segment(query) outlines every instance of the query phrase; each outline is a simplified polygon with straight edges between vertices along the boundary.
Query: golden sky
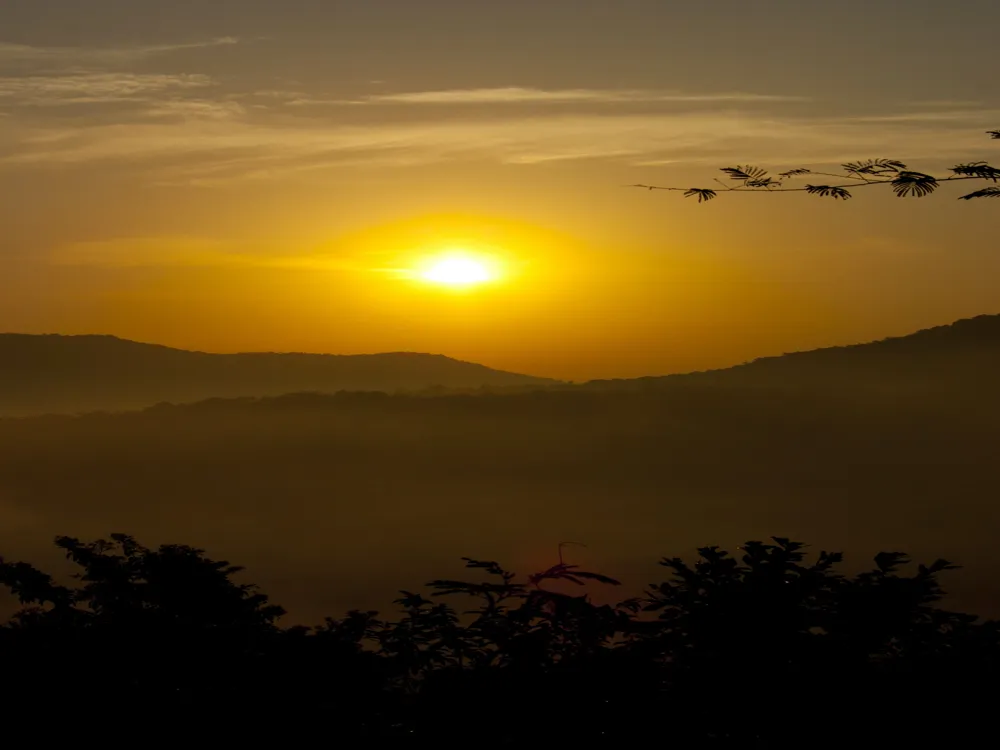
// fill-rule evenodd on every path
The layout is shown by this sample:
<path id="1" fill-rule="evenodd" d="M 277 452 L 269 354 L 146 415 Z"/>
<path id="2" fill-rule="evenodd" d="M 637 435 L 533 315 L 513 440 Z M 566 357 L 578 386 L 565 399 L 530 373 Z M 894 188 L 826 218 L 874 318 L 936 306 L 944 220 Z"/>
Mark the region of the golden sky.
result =
<path id="1" fill-rule="evenodd" d="M 511 370 L 571 379 L 636 376 L 728 365 L 758 356 L 898 334 L 972 315 L 1000 312 L 999 214 L 990 201 L 959 202 L 951 189 L 918 202 L 870 192 L 845 203 L 805 196 L 724 196 L 710 204 L 622 187 L 635 182 L 709 186 L 719 167 L 740 163 L 829 169 L 846 160 L 887 156 L 933 172 L 961 161 L 1000 160 L 983 130 L 1000 127 L 1000 98 L 991 33 L 1000 22 L 1000 6 L 988 0 L 851 0 L 837 4 L 771 0 L 681 4 L 664 0 L 538 1 L 436 0 L 205 0 L 164 4 L 153 0 L 10 0 L 0 10 L 0 331 L 102 333 L 208 351 L 289 350 L 346 353 L 407 350 L 441 353 Z M 498 264 L 498 279 L 463 291 L 414 280 L 406 274 L 428 258 L 458 247 Z"/>

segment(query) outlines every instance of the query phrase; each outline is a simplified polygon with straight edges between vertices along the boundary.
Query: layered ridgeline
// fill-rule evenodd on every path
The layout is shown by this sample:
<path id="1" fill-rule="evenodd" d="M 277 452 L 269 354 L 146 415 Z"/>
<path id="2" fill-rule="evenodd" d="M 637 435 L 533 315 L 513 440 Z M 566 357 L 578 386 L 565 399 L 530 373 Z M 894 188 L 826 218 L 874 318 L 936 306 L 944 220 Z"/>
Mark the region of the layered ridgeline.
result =
<path id="1" fill-rule="evenodd" d="M 189 402 L 212 398 L 258 397 L 305 391 L 332 392 L 344 390 L 388 391 L 417 390 L 438 387 L 457 389 L 488 387 L 544 386 L 556 381 L 501 371 L 439 355 L 412 353 L 390 353 L 366 355 L 344 355 L 272 353 L 215 354 L 183 350 L 125 340 L 111 336 L 87 335 L 83 336 L 0 334 L 0 416 L 21 416 L 43 413 L 138 409 L 162 402 Z"/>
<path id="2" fill-rule="evenodd" d="M 726 369 L 629 379 L 595 380 L 576 387 L 548 379 L 506 372 L 438 355 L 411 353 L 344 355 L 278 353 L 209 354 L 135 342 L 108 336 L 79 336 L 0 334 L 0 416 L 140 409 L 162 402 L 183 403 L 215 398 L 268 397 L 300 392 L 375 391 L 460 391 L 473 389 L 623 391 L 652 390 L 680 393 L 750 388 L 782 391 L 873 393 L 887 396 L 945 390 L 990 397 L 1000 364 L 1000 315 L 985 315 L 874 342 L 765 357 Z"/>
<path id="3" fill-rule="evenodd" d="M 656 390 L 684 386 L 708 386 L 775 388 L 782 389 L 874 391 L 887 395 L 941 388 L 980 389 L 992 390 L 1000 369 L 1000 315 L 983 315 L 919 331 L 913 334 L 866 343 L 825 348 L 760 358 L 730 368 L 689 373 L 628 379 L 590 381 L 584 387 L 590 389 Z"/>
<path id="4" fill-rule="evenodd" d="M 256 580 L 307 624 L 333 611 L 382 607 L 398 590 L 440 576 L 465 555 L 508 561 L 518 571 L 543 569 L 557 562 L 558 541 L 582 541 L 566 558 L 628 581 L 653 581 L 648 563 L 668 551 L 778 536 L 811 540 L 815 551 L 837 549 L 860 561 L 883 549 L 906 551 L 921 560 L 944 554 L 964 567 L 947 578 L 958 608 L 998 617 L 1000 566 L 997 453 L 1000 406 L 995 383 L 998 318 L 982 318 L 887 342 L 777 358 L 711 375 L 662 379 L 670 387 L 605 389 L 582 386 L 504 388 L 497 394 L 428 397 L 349 393 L 210 400 L 119 414 L 0 419 L 0 555 L 54 567 L 62 558 L 47 558 L 55 533 L 94 539 L 123 528 L 154 544 L 183 540 L 269 573 Z M 882 383 L 888 392 L 866 390 L 868 383 Z M 825 358 L 829 367 L 803 364 Z"/>

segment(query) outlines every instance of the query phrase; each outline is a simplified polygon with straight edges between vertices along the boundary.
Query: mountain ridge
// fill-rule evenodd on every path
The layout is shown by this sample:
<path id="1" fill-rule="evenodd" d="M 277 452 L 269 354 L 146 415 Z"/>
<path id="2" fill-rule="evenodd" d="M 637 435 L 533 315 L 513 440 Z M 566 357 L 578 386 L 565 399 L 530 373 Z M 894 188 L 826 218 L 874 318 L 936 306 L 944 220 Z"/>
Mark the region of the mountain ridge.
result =
<path id="1" fill-rule="evenodd" d="M 165 401 L 186 402 L 222 397 L 271 396 L 303 391 L 335 392 L 343 390 L 423 390 L 436 387 L 459 388 L 547 386 L 559 381 L 500 370 L 438 354 L 414 352 L 389 352 L 369 354 L 319 354 L 300 352 L 264 352 L 208 353 L 139 342 L 104 334 L 69 335 L 0 333 L 0 415 L 19 416 L 42 413 L 137 409 Z"/>
<path id="2" fill-rule="evenodd" d="M 954 374 L 968 377 L 970 368 L 976 365 L 994 364 L 1000 367 L 1000 314 L 984 314 L 898 336 L 851 344 L 818 348 L 761 357 L 729 367 L 664 375 L 633 378 L 591 380 L 582 385 L 586 388 L 635 388 L 664 386 L 684 381 L 732 383 L 741 378 L 744 384 L 765 384 L 776 375 L 802 377 L 811 375 L 812 384 L 823 377 L 838 378 L 864 370 L 864 374 L 888 381 L 903 377 L 903 383 L 926 376 L 945 376 L 948 370 L 959 366 Z M 923 372 L 915 371 L 916 367 L 932 369 Z"/>
<path id="3" fill-rule="evenodd" d="M 299 352 L 259 352 L 211 353 L 140 342 L 105 334 L 0 334 L 0 416 L 144 409 L 161 402 L 188 403 L 217 398 L 264 398 L 304 392 L 333 393 L 339 391 L 459 391 L 482 388 L 592 391 L 662 389 L 676 386 L 745 387 L 779 390 L 867 390 L 887 393 L 968 386 L 981 393 L 1000 370 L 1000 314 L 985 314 L 878 340 L 765 356 L 726 368 L 634 378 L 592 380 L 576 384 L 504 371 L 438 354 L 414 352 L 389 352 L 366 354 L 322 354 Z M 22 368 L 8 366 L 20 354 Z"/>

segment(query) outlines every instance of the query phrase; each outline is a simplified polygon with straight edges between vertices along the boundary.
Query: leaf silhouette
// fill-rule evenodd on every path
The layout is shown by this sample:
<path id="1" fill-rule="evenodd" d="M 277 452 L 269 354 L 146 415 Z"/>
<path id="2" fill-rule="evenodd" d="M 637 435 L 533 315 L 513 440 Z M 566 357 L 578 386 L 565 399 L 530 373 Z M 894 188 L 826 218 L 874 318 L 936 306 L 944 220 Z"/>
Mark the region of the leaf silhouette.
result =
<path id="1" fill-rule="evenodd" d="M 758 182 L 767 178 L 767 171 L 761 168 L 747 165 L 749 166 L 726 167 L 720 170 L 727 174 L 731 179 L 744 182 Z"/>
<path id="2" fill-rule="evenodd" d="M 933 176 L 918 172 L 910 171 L 902 171 L 892 182 L 892 188 L 897 197 L 923 197 L 933 192 L 939 187 L 939 183 Z"/>
<path id="3" fill-rule="evenodd" d="M 790 178 L 791 177 L 798 176 L 811 173 L 811 170 L 807 168 L 796 168 L 785 172 L 779 173 L 780 177 Z"/>
<path id="4" fill-rule="evenodd" d="M 880 552 L 875 557 L 876 564 L 880 571 L 884 573 L 892 573 L 898 566 L 907 564 L 909 560 L 905 552 Z"/>
<path id="5" fill-rule="evenodd" d="M 1000 139 L 1000 130 L 991 130 L 986 132 L 993 139 Z"/>
<path id="6" fill-rule="evenodd" d="M 987 187 L 959 197 L 960 200 L 968 200 L 976 198 L 993 198 L 1000 197 L 1000 188 L 996 187 Z"/>
<path id="7" fill-rule="evenodd" d="M 698 203 L 706 202 L 715 198 L 717 195 L 716 190 L 708 189 L 691 188 L 684 193 L 685 197 L 689 197 L 698 196 Z"/>
<path id="8" fill-rule="evenodd" d="M 781 182 L 770 177 L 766 177 L 759 179 L 752 179 L 745 182 L 747 187 L 756 188 L 769 188 L 781 186 Z"/>
<path id="9" fill-rule="evenodd" d="M 957 165 L 950 170 L 960 176 L 976 177 L 996 182 L 1000 180 L 1000 169 L 992 166 L 985 162 L 973 162 L 975 163 L 961 164 Z"/>
<path id="10" fill-rule="evenodd" d="M 461 558 L 466 564 L 466 568 L 476 568 L 485 569 L 489 574 L 493 575 L 502 576 L 506 572 L 496 561 L 484 561 L 466 557 Z"/>
<path id="11" fill-rule="evenodd" d="M 818 195 L 824 197 L 831 197 L 835 199 L 849 200 L 852 196 L 847 189 L 841 187 L 821 185 L 820 186 L 812 185 L 807 185 L 805 189 L 808 193 Z"/>
<path id="12" fill-rule="evenodd" d="M 843 169 L 850 174 L 876 176 L 898 173 L 906 169 L 906 165 L 898 160 L 884 159 L 869 159 L 856 162 L 849 162 L 842 165 Z"/>
<path id="13" fill-rule="evenodd" d="M 620 581 L 605 575 L 591 572 L 578 571 L 574 571 L 572 575 L 578 578 L 593 580 L 610 585 L 622 585 Z"/>

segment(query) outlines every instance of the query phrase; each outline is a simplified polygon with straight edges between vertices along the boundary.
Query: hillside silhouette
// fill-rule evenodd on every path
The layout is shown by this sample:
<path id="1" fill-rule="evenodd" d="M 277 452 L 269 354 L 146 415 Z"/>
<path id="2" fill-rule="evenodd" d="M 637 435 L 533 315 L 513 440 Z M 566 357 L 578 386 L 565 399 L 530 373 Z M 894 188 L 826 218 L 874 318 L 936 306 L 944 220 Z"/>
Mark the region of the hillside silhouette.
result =
<path id="1" fill-rule="evenodd" d="M 716 385 L 738 387 L 829 389 L 859 388 L 889 394 L 905 390 L 917 391 L 942 387 L 984 387 L 996 378 L 1000 368 L 1000 315 L 981 315 L 909 334 L 868 343 L 831 347 L 760 358 L 729 368 L 663 376 L 591 381 L 583 387 L 603 389 L 660 389 L 683 385 Z"/>
<path id="2" fill-rule="evenodd" d="M 339 391 L 422 392 L 427 395 L 485 390 L 653 390 L 715 387 L 816 391 L 820 390 L 866 392 L 873 396 L 969 389 L 988 398 L 989 384 L 1000 369 L 1000 315 L 985 315 L 873 342 L 762 357 L 730 368 L 638 378 L 594 380 L 578 385 L 497 370 L 439 355 L 408 353 L 349 355 L 280 353 L 211 354 L 125 340 L 111 336 L 81 336 L 0 334 L 0 417 L 97 411 L 139 410 L 157 403 L 187 403 L 210 399 L 270 397 L 303 392 L 333 393 Z"/>
<path id="3" fill-rule="evenodd" d="M 130 341 L 111 336 L 83 336 L 0 334 L 0 416 L 66 412 L 137 409 L 161 402 L 188 402 L 217 397 L 267 396 L 300 391 L 333 392 L 343 390 L 389 391 L 433 388 L 466 388 L 544 385 L 555 381 L 500 371 L 438 355 L 411 353 L 390 353 L 366 355 L 344 355 L 272 353 L 210 354 Z"/>
<path id="4" fill-rule="evenodd" d="M 884 382 L 881 367 L 848 369 L 819 388 L 794 388 L 795 379 L 775 377 L 765 389 L 698 378 L 664 379 L 665 388 L 610 390 L 569 386 L 525 392 L 424 396 L 379 393 L 300 394 L 161 405 L 130 413 L 0 419 L 0 544 L 14 554 L 48 565 L 48 540 L 56 532 L 91 538 L 120 527 L 156 543 L 180 538 L 265 570 L 263 584 L 288 606 L 291 618 L 305 621 L 341 607 L 375 605 L 398 585 L 400 569 L 417 585 L 465 553 L 472 538 L 484 555 L 534 566 L 556 539 L 583 540 L 631 580 L 644 580 L 643 564 L 662 550 L 776 535 L 810 540 L 858 559 L 890 546 L 926 558 L 945 548 L 963 565 L 950 586 L 958 606 L 990 616 L 1000 616 L 996 451 L 1000 406 L 995 383 L 970 364 L 994 357 L 995 340 L 984 335 L 982 347 L 939 345 L 974 329 L 962 325 L 883 344 L 803 355 L 800 359 L 862 357 L 877 349 L 884 364 L 898 348 L 906 369 L 916 360 L 903 350 L 914 346 L 922 352 L 924 387 L 885 392 L 868 384 Z M 773 363 L 795 363 L 796 354 Z"/>

